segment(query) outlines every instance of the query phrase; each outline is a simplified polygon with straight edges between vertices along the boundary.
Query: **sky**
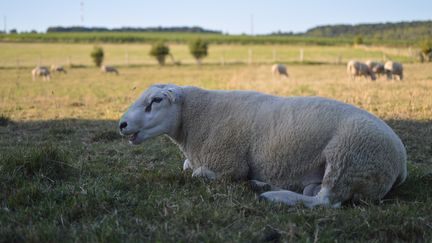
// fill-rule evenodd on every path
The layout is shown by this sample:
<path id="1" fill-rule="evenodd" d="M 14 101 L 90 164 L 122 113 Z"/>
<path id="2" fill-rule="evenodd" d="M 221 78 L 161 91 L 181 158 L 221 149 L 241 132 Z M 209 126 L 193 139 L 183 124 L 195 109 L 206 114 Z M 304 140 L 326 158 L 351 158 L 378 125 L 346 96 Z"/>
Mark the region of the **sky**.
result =
<path id="1" fill-rule="evenodd" d="M 290 32 L 303 32 L 310 28 L 321 25 L 334 24 L 349 24 L 422 20 L 432 20 L 432 0 L 364 0 L 360 1 L 344 0 L 298 0 L 294 1 L 284 0 L 219 0 L 215 1 L 195 0 L 155 0 L 151 1 L 141 0 L 123 0 L 119 1 L 93 0 L 0 0 L 1 28 L 3 31 L 6 23 L 6 30 L 15 29 L 21 32 L 33 30 L 44 32 L 49 26 L 60 26 L 115 27 L 198 26 L 231 34 L 265 34 L 277 31 Z"/>

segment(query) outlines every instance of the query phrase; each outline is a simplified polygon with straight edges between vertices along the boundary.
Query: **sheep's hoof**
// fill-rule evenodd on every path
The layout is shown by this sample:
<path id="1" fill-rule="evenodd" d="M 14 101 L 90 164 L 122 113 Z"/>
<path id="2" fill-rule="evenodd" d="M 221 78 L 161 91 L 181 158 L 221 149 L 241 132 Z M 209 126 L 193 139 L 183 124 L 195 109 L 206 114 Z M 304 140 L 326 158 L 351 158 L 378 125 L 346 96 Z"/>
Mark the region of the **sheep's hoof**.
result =
<path id="1" fill-rule="evenodd" d="M 193 177 L 201 177 L 207 179 L 212 180 L 216 179 L 216 174 L 212 171 L 208 169 L 205 167 L 202 166 L 193 171 L 192 176 Z"/>
<path id="2" fill-rule="evenodd" d="M 272 189 L 271 185 L 270 185 L 267 183 L 255 180 L 249 180 L 249 183 L 252 190 L 259 193 L 265 192 L 267 191 L 271 191 Z"/>
<path id="3" fill-rule="evenodd" d="M 184 162 L 183 167 L 183 171 L 190 170 L 188 169 L 192 170 L 193 169 L 191 165 L 189 160 L 187 158 Z"/>

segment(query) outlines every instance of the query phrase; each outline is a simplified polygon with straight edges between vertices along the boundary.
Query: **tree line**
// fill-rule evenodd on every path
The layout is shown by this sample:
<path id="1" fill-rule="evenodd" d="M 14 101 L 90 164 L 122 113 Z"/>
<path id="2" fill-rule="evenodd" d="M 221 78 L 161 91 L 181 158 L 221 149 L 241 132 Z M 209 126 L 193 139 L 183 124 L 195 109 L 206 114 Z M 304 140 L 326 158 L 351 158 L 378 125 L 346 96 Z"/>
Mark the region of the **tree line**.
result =
<path id="1" fill-rule="evenodd" d="M 393 39 L 414 40 L 418 40 L 432 37 L 432 21 L 413 21 L 411 22 L 383 23 L 348 25 L 331 25 L 319 26 L 308 30 L 302 35 L 314 37 L 349 37 L 362 36 L 363 38 L 382 39 Z"/>
<path id="2" fill-rule="evenodd" d="M 195 33 L 206 33 L 221 34 L 222 32 L 220 31 L 204 29 L 204 28 L 196 26 L 189 27 L 185 26 L 175 27 L 149 27 L 145 28 L 137 27 L 126 27 L 116 28 L 94 27 L 90 27 L 76 26 L 66 27 L 57 26 L 53 27 L 49 27 L 46 32 L 48 33 L 63 32 L 172 32 Z"/>

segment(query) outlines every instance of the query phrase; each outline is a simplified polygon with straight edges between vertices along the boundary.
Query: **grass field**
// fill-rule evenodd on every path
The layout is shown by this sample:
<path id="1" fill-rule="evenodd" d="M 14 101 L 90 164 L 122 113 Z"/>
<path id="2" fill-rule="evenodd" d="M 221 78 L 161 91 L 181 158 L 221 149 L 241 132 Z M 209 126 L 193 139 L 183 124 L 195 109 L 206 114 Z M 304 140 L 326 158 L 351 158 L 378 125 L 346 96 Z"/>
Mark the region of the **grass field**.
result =
<path id="1" fill-rule="evenodd" d="M 249 63 L 249 61 L 256 64 L 264 63 L 281 62 L 289 63 L 300 62 L 300 51 L 303 50 L 303 61 L 307 63 L 345 63 L 351 59 L 356 59 L 363 60 L 370 59 L 381 60 L 385 57 L 394 60 L 406 62 L 412 62 L 415 60 L 410 53 L 409 48 L 381 48 L 342 46 L 325 46 L 327 47 L 312 45 L 303 46 L 293 45 L 210 45 L 209 50 L 209 55 L 204 59 L 204 63 L 211 64 L 230 64 Z M 37 65 L 46 65 L 57 64 L 83 66 L 91 66 L 92 62 L 89 54 L 95 44 L 29 43 L 0 43 L 0 67 L 7 68 L 28 67 L 33 67 Z M 156 60 L 149 55 L 150 44 L 101 44 L 105 51 L 105 63 L 112 65 L 125 66 L 156 65 Z M 184 44 L 171 44 L 170 49 L 175 59 L 183 64 L 194 64 L 195 62 L 189 52 L 188 46 Z M 166 63 L 172 63 L 169 58 Z"/>
<path id="2" fill-rule="evenodd" d="M 89 65 L 88 54 L 93 45 L 81 44 L 20 44 L 0 43 L 0 114 L 0 242 L 18 241 L 45 242 L 49 241 L 110 242 L 138 241 L 142 242 L 167 241 L 252 242 L 273 240 L 310 242 L 357 241 L 389 242 L 394 241 L 432 241 L 432 89 L 432 64 L 405 63 L 405 80 L 401 82 L 380 79 L 375 82 L 362 79 L 351 81 L 347 79 L 345 65 L 333 64 L 340 52 L 347 59 L 351 54 L 360 59 L 379 58 L 383 53 L 345 47 L 312 47 L 316 60 L 329 59 L 320 65 L 292 63 L 288 66 L 291 79 L 279 79 L 272 77 L 270 71 L 271 61 L 248 65 L 233 61 L 224 66 L 218 65 L 218 57 L 209 56 L 206 65 L 157 66 L 143 63 L 148 53 L 138 45 L 106 45 L 107 61 L 120 65 L 124 56 L 124 48 L 128 48 L 130 56 L 143 56 L 143 60 L 136 58 L 137 65 L 120 67 L 120 75 L 105 75 Z M 130 146 L 117 132 L 117 121 L 128 106 L 144 89 L 154 83 L 170 83 L 200 86 L 204 88 L 255 90 L 282 96 L 315 95 L 333 98 L 364 108 L 386 121 L 402 139 L 407 148 L 410 174 L 405 184 L 393 191 L 379 205 L 368 202 L 344 205 L 341 209 L 306 209 L 301 206 L 289 207 L 259 201 L 246 183 L 223 181 L 208 183 L 181 171 L 183 158 L 179 150 L 166 137 L 152 139 L 139 146 Z M 45 65 L 60 62 L 71 53 L 80 53 L 72 57 L 73 62 L 85 65 L 85 68 L 68 68 L 68 75 L 54 74 L 50 81 L 31 81 L 30 70 L 38 59 L 40 49 L 49 50 L 43 57 Z M 247 46 L 211 46 L 231 51 L 233 59 L 247 58 Z M 179 45 L 174 47 L 176 57 L 192 63 L 185 46 Z M 285 60 L 289 61 L 289 50 L 293 50 L 293 58 L 298 57 L 298 47 L 280 46 L 286 53 Z M 256 51 L 261 50 L 272 59 L 270 47 L 256 46 Z M 11 63 L 16 56 L 24 56 L 19 69 Z"/>

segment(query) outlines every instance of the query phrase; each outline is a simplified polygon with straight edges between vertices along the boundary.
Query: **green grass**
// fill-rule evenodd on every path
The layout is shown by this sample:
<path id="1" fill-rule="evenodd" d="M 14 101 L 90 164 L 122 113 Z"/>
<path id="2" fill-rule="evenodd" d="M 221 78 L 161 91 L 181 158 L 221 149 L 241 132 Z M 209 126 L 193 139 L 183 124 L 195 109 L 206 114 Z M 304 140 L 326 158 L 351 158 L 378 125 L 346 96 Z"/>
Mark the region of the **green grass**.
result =
<path id="1" fill-rule="evenodd" d="M 328 63 L 313 65 L 294 62 L 288 65 L 289 80 L 273 78 L 270 72 L 271 62 L 250 65 L 236 63 L 223 66 L 213 63 L 200 66 L 190 65 L 158 67 L 153 65 L 120 66 L 120 75 L 104 75 L 97 69 L 88 65 L 83 68 L 68 68 L 68 75 L 54 74 L 50 81 L 32 80 L 30 75 L 31 65 L 15 68 L 11 66 L 0 70 L 0 242 L 50 242 L 54 241 L 105 242 L 194 242 L 198 241 L 219 242 L 257 242 L 265 240 L 312 242 L 355 241 L 390 242 L 397 241 L 432 242 L 432 146 L 432 101 L 431 64 L 404 63 L 406 79 L 402 82 L 379 79 L 375 82 L 362 79 L 348 81 L 345 66 Z M 402 186 L 394 190 L 380 203 L 363 202 L 358 204 L 347 203 L 340 209 L 306 209 L 301 206 L 291 207 L 259 201 L 257 196 L 245 182 L 220 181 L 210 182 L 192 178 L 190 172 L 182 172 L 183 155 L 167 137 L 154 138 L 139 146 L 131 146 L 117 132 L 117 122 L 120 116 L 145 88 L 154 83 L 173 83 L 181 85 L 193 85 L 211 89 L 228 89 L 255 90 L 277 95 L 316 95 L 333 98 L 361 107 L 384 119 L 402 139 L 407 149 L 409 164 L 409 177 Z M 84 54 L 93 45 L 83 44 L 53 44 L 10 44 L 1 43 L 0 63 L 8 63 L 10 58 L 27 50 L 29 60 L 38 60 L 37 48 L 48 50 L 46 55 L 55 58 L 66 55 L 70 49 Z M 367 58 L 374 53 L 366 50 L 341 47 L 312 47 L 317 61 L 325 57 L 335 60 L 340 50 L 344 56 L 359 55 Z M 107 53 L 122 53 L 116 47 L 139 51 L 140 45 L 107 45 Z M 248 47 L 225 45 L 234 53 L 243 53 Z M 280 46 L 281 50 L 291 50 L 292 46 Z"/>
<path id="2" fill-rule="evenodd" d="M 97 120 L 68 120 L 37 122 L 18 122 L 11 126 L 1 129 L 1 165 L 0 189 L 2 193 L 2 205 L 0 217 L 0 237 L 6 241 L 164 241 L 255 241 L 275 237 L 290 241 L 312 241 L 316 238 L 321 241 L 358 241 L 431 240 L 430 223 L 432 219 L 431 199 L 432 187 L 432 169 L 422 164 L 410 164 L 410 177 L 404 185 L 394 191 L 380 204 L 363 203 L 355 205 L 347 204 L 341 209 L 306 209 L 300 206 L 292 208 L 259 201 L 246 183 L 224 181 L 211 183 L 191 177 L 189 173 L 181 172 L 181 153 L 167 138 L 162 137 L 146 142 L 143 146 L 131 147 L 119 136 L 98 140 L 94 138 L 115 130 L 116 122 Z M 415 143 L 423 144 L 419 137 Z M 403 128 L 397 132 L 404 134 Z"/>

